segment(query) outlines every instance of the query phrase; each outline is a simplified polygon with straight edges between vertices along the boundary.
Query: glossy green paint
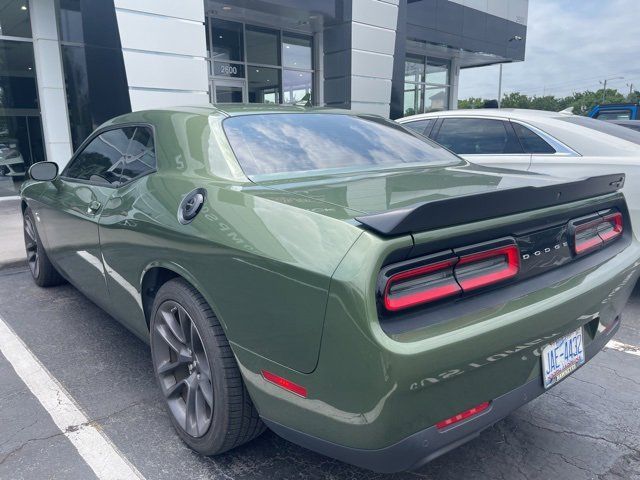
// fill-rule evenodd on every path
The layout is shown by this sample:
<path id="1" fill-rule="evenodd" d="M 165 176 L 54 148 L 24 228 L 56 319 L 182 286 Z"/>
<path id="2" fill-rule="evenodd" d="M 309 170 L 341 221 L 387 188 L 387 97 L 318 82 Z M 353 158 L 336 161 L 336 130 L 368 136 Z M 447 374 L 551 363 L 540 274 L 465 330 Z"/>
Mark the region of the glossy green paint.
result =
<path id="1" fill-rule="evenodd" d="M 185 277 L 203 294 L 221 320 L 238 361 L 254 403 L 263 417 L 321 438 L 352 447 L 374 449 L 385 447 L 456 413 L 496 397 L 540 375 L 539 349 L 552 339 L 576 329 L 597 312 L 603 329 L 619 314 L 637 279 L 640 248 L 635 240 L 614 258 L 555 285 L 450 321 L 392 337 L 380 330 L 375 301 L 375 285 L 383 260 L 393 251 L 439 238 L 459 239 L 470 233 L 527 218 L 539 218 L 593 204 L 593 199 L 513 216 L 395 238 L 382 238 L 359 227 L 354 217 L 431 200 L 521 185 L 550 183 L 546 177 L 482 168 L 452 157 L 450 167 L 405 166 L 393 169 L 302 175 L 251 182 L 243 174 L 224 135 L 222 124 L 227 115 L 309 111 L 298 107 L 239 107 L 225 109 L 193 108 L 133 113 L 112 120 L 109 125 L 131 122 L 154 125 L 158 171 L 115 190 L 59 179 L 49 183 L 27 182 L 21 194 L 37 215 L 38 227 L 53 262 L 82 291 L 143 339 L 149 335 L 140 292 L 146 275 L 160 267 Z M 200 186 L 208 191 L 205 207 L 192 223 L 182 226 L 177 220 L 178 205 L 186 193 Z M 267 383 L 259 373 L 264 368 L 308 388 L 307 400 Z M 96 215 L 88 215 L 85 208 L 96 198 L 104 205 Z"/>

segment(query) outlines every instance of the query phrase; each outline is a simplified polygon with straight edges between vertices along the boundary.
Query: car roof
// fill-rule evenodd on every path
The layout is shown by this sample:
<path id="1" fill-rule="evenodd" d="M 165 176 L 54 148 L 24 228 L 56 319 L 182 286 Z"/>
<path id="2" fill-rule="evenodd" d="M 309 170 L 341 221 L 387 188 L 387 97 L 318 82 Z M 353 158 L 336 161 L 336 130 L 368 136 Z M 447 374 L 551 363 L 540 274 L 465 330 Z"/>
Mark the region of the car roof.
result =
<path id="1" fill-rule="evenodd" d="M 499 109 L 495 108 L 482 108 L 478 109 L 462 109 L 442 111 L 437 111 L 409 116 L 403 118 L 398 120 L 400 123 L 413 120 L 441 117 L 484 117 L 507 118 L 521 119 L 523 120 L 535 118 L 559 118 L 572 115 L 571 113 L 536 110 L 525 109 L 503 108 Z"/>
<path id="2" fill-rule="evenodd" d="M 430 112 L 407 117 L 397 120 L 401 123 L 432 118 L 454 118 L 459 117 L 474 118 L 493 118 L 503 120 L 515 120 L 534 128 L 552 137 L 566 146 L 584 156 L 638 156 L 638 142 L 624 138 L 630 133 L 620 131 L 621 135 L 617 135 L 595 128 L 584 126 L 583 122 L 595 122 L 594 126 L 601 123 L 607 124 L 610 122 L 575 115 L 566 111 L 558 112 L 523 109 L 504 109 L 466 109 Z M 623 126 L 609 125 L 613 127 L 627 130 Z"/>

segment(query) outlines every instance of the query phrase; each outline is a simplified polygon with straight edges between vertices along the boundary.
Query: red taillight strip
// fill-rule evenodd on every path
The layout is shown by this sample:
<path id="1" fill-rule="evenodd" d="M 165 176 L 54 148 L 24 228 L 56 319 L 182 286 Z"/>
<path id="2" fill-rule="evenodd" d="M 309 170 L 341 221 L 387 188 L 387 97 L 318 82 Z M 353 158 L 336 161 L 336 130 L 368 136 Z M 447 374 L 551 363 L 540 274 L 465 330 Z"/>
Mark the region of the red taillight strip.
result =
<path id="1" fill-rule="evenodd" d="M 396 311 L 404 309 L 420 304 L 430 302 L 451 296 L 460 293 L 461 289 L 452 275 L 450 284 L 407 295 L 395 297 L 389 295 L 390 288 L 396 282 L 425 275 L 447 269 L 451 268 L 456 262 L 458 258 L 451 259 L 419 267 L 392 275 L 387 281 L 384 292 L 384 304 L 386 309 L 390 311 Z"/>
<path id="2" fill-rule="evenodd" d="M 304 398 L 308 397 L 306 388 L 297 384 L 277 375 L 263 369 L 261 372 L 264 379 L 280 387 Z"/>
<path id="3" fill-rule="evenodd" d="M 580 225 L 574 225 L 582 219 L 572 220 L 572 236 L 574 252 L 578 256 L 601 248 L 604 244 L 613 240 L 621 236 L 623 232 L 623 215 L 619 212 L 615 212 L 599 217 L 594 213 L 596 218 Z M 589 235 L 586 239 L 582 239 L 578 238 L 581 233 Z M 601 231 L 601 227 L 606 227 L 607 225 L 611 228 L 607 231 Z"/>
<path id="4" fill-rule="evenodd" d="M 603 241 L 606 242 L 611 240 L 619 236 L 623 233 L 623 218 L 621 212 L 617 212 L 609 215 L 606 215 L 603 219 L 603 223 L 609 222 L 613 222 L 613 229 L 609 231 L 604 233 L 598 232 L 598 234 Z"/>
<path id="5" fill-rule="evenodd" d="M 488 409 L 490 405 L 490 402 L 483 402 L 477 406 L 444 420 L 436 423 L 436 428 L 440 430 L 448 427 L 452 425 L 474 416 Z"/>
<path id="6" fill-rule="evenodd" d="M 501 270 L 482 275 L 473 278 L 463 279 L 455 276 L 464 292 L 473 290 L 499 282 L 513 277 L 518 274 L 520 266 L 520 260 L 519 251 L 516 245 L 508 245 L 506 246 L 467 255 L 461 256 L 456 268 L 465 265 L 501 256 L 506 256 L 507 261 L 505 267 Z"/>

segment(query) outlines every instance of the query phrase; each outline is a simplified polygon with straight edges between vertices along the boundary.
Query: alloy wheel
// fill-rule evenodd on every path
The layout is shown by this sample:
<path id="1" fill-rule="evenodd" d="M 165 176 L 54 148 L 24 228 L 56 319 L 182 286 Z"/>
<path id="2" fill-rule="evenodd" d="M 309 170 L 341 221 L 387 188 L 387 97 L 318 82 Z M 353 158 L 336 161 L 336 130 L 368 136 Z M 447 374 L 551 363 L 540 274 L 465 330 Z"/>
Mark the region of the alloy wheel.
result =
<path id="1" fill-rule="evenodd" d="M 203 437 L 211 425 L 214 405 L 213 384 L 210 366 L 202 339 L 192 318 L 180 304 L 174 301 L 166 301 L 158 308 L 154 324 L 152 347 L 154 367 L 171 413 L 177 422 L 187 434 L 193 437 Z"/>
<path id="2" fill-rule="evenodd" d="M 27 259 L 28 264 L 33 276 L 37 278 L 39 274 L 38 247 L 35 230 L 31 217 L 25 215 L 24 222 L 24 234 Z"/>

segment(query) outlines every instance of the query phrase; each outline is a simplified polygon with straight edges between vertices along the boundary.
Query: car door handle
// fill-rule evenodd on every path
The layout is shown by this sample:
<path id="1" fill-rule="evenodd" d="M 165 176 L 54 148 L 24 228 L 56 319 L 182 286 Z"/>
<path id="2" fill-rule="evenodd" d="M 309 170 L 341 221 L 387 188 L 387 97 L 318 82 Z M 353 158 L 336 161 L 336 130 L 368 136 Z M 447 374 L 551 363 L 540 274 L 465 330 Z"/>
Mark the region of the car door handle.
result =
<path id="1" fill-rule="evenodd" d="M 98 212 L 98 211 L 101 207 L 101 203 L 97 201 L 92 201 L 89 205 L 87 209 L 87 213 L 90 214 L 94 214 Z"/>

